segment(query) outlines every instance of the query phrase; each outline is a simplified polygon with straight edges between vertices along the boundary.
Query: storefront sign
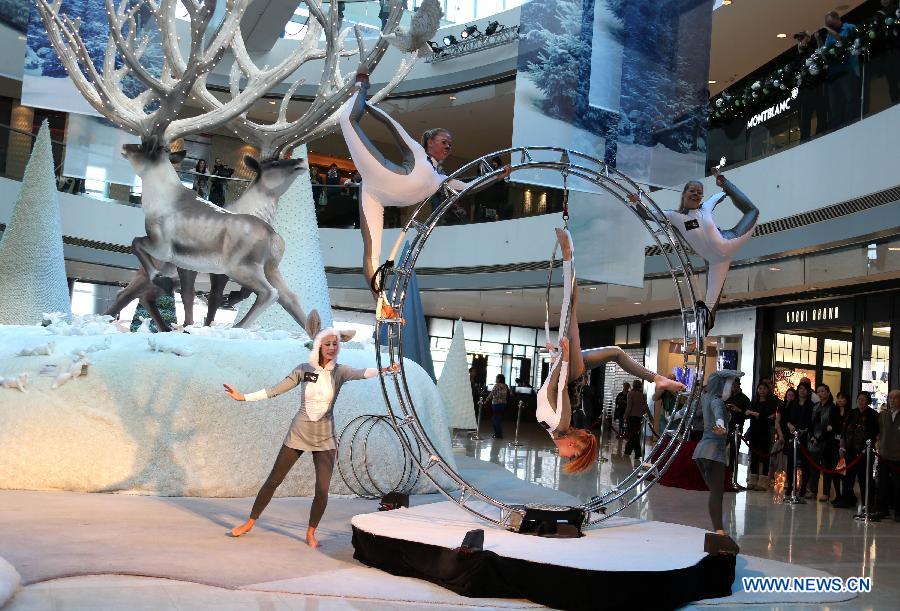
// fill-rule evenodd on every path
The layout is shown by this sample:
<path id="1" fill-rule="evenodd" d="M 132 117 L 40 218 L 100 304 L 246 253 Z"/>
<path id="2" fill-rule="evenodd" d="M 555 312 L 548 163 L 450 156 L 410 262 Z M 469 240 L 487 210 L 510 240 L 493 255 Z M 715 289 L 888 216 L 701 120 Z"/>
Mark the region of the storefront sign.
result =
<path id="1" fill-rule="evenodd" d="M 751 117 L 747 122 L 747 127 L 748 129 L 756 126 L 786 111 L 790 110 L 790 99 L 781 102 Z"/>
<path id="2" fill-rule="evenodd" d="M 785 323 L 802 323 L 812 321 L 814 322 L 838 320 L 840 317 L 840 309 L 838 305 L 831 307 L 803 308 L 792 310 L 785 313 Z"/>
<path id="3" fill-rule="evenodd" d="M 842 300 L 840 301 L 819 302 L 808 304 L 797 304 L 781 307 L 776 310 L 775 322 L 777 329 L 785 329 L 820 326 L 825 326 L 836 323 L 843 324 L 853 324 L 853 300 Z"/>

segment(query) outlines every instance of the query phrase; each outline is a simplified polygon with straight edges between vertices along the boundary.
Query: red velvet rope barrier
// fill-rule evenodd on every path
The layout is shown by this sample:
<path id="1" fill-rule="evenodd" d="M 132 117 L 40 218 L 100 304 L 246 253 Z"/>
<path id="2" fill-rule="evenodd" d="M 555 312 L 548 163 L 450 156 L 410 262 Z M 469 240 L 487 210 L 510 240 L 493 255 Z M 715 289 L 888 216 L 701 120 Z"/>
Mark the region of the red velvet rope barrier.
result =
<path id="1" fill-rule="evenodd" d="M 807 459 L 811 465 L 821 472 L 824 473 L 834 475 L 844 475 L 846 471 L 851 469 L 865 457 L 865 452 L 861 453 L 849 463 L 846 464 L 845 469 L 840 471 L 826 468 L 816 463 L 803 444 L 799 445 L 800 450 Z"/>
<path id="2" fill-rule="evenodd" d="M 740 439 L 742 439 L 747 445 L 751 452 L 758 456 L 762 458 L 770 458 L 779 454 L 783 451 L 772 452 L 768 453 L 760 451 L 756 449 L 752 446 L 747 438 L 742 435 L 739 435 Z"/>
<path id="3" fill-rule="evenodd" d="M 900 466 L 897 465 L 898 461 L 892 460 L 885 457 L 878 452 L 873 450 L 874 454 L 880 458 L 888 468 L 895 472 L 900 473 Z"/>

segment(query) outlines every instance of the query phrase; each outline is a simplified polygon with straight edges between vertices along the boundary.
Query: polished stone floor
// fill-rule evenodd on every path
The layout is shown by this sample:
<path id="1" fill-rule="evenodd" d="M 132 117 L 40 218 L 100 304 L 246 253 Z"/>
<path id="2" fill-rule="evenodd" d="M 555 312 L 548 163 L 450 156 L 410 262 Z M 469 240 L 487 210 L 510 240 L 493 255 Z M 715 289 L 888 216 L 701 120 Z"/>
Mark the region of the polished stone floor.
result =
<path id="1" fill-rule="evenodd" d="M 842 609 L 900 609 L 900 524 L 891 519 L 867 524 L 853 519 L 854 510 L 836 508 L 814 499 L 798 505 L 782 504 L 781 496 L 772 492 L 741 492 L 725 495 L 725 526 L 746 554 L 816 568 L 840 577 L 872 577 L 874 591 L 838 606 Z M 521 479 L 566 492 L 584 501 L 613 486 L 629 474 L 639 464 L 623 454 L 625 442 L 607 434 L 601 446 L 601 456 L 607 460 L 597 462 L 596 469 L 575 476 L 562 473 L 560 457 L 551 452 L 552 444 L 545 432 L 535 424 L 523 424 L 519 433 L 520 448 L 511 447 L 514 427 L 513 423 L 504 423 L 504 439 L 492 439 L 489 422 L 483 422 L 480 433 L 482 441 L 471 441 L 466 433 L 458 432 L 454 437 L 454 451 L 501 465 Z M 625 510 L 621 515 L 682 524 L 710 529 L 706 503 L 707 493 L 655 485 L 651 487 L 642 499 Z M 738 483 L 746 483 L 746 456 L 742 455 L 743 463 L 738 470 Z M 791 605 L 782 608 L 798 609 L 804 606 Z"/>
<path id="2" fill-rule="evenodd" d="M 319 531 L 323 548 L 312 551 L 301 542 L 310 498 L 276 498 L 254 534 L 237 540 L 225 536 L 225 530 L 245 517 L 251 499 L 213 499 L 16 491 L 0 492 L 0 553 L 19 568 L 26 585 L 8 608 L 12 611 L 47 609 L 347 609 L 438 609 L 535 608 L 529 601 L 465 599 L 416 579 L 399 585 L 354 561 L 348 522 L 354 514 L 375 511 L 376 502 L 354 498 L 333 498 Z M 839 604 L 735 605 L 713 599 L 690 607 L 700 609 L 830 609 L 877 610 L 898 608 L 900 597 L 900 524 L 892 521 L 866 524 L 855 521 L 851 511 L 816 502 L 793 506 L 783 504 L 772 492 L 742 492 L 725 494 L 726 525 L 747 555 L 809 567 L 843 577 L 871 577 L 874 591 Z M 453 439 L 461 472 L 486 492 L 513 502 L 555 502 L 558 497 L 587 499 L 624 478 L 635 464 L 622 455 L 623 443 L 614 439 L 602 444 L 604 462 L 598 461 L 595 469 L 577 476 L 565 475 L 545 433 L 535 425 L 522 425 L 519 449 L 508 446 L 511 439 L 491 440 L 486 421 L 481 441 L 471 441 L 464 432 Z M 708 528 L 707 493 L 655 485 L 621 515 Z M 437 502 L 439 495 L 421 495 L 414 503 Z M 503 473 L 504 469 L 518 478 L 544 487 L 522 485 Z M 602 608 L 602 593 L 596 607 Z"/>

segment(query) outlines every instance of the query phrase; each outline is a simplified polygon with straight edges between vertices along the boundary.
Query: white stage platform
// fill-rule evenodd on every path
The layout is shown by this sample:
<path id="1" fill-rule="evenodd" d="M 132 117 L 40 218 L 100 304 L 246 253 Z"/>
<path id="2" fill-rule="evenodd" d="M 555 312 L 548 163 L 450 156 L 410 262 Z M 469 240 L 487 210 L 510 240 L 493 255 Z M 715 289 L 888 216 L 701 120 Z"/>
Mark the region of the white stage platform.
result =
<path id="1" fill-rule="evenodd" d="M 404 509 L 353 516 L 351 520 L 356 560 L 396 575 L 423 578 L 468 597 L 526 598 L 558 609 L 592 609 L 600 599 L 604 608 L 668 609 L 704 599 L 731 596 L 735 575 L 736 557 L 707 555 L 703 550 L 705 531 L 694 527 L 625 518 L 613 518 L 602 527 L 584 530 L 585 536 L 572 539 L 545 538 L 519 534 L 486 525 L 450 501 Z M 479 553 L 461 553 L 456 550 L 467 532 L 478 528 L 485 531 L 484 549 Z"/>

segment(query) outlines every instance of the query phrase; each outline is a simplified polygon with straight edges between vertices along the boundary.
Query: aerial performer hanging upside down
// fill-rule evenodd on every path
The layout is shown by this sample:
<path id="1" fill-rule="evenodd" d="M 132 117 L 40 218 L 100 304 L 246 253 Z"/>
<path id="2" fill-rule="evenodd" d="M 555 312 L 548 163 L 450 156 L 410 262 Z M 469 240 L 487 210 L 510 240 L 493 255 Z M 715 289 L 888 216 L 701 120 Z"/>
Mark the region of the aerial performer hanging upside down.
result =
<path id="1" fill-rule="evenodd" d="M 362 178 L 360 198 L 360 223 L 364 245 L 363 270 L 367 282 L 376 292 L 381 288 L 372 282 L 380 263 L 381 245 L 384 220 L 384 207 L 406 207 L 418 204 L 435 194 L 446 178 L 437 168 L 439 160 L 433 161 L 422 146 L 406 133 L 403 128 L 384 111 L 366 102 L 366 96 L 369 86 L 369 78 L 364 66 L 360 66 L 357 75 L 357 90 L 347 103 L 340 116 L 340 124 L 353 161 Z M 362 130 L 360 121 L 366 112 L 386 127 L 402 153 L 402 162 L 398 164 L 388 161 Z M 505 166 L 490 180 L 480 186 L 479 190 L 509 175 L 511 167 Z M 469 184 L 452 178 L 447 185 L 458 192 Z"/>
<path id="2" fill-rule="evenodd" d="M 648 370 L 626 354 L 621 348 L 614 346 L 581 350 L 577 316 L 577 288 L 572 261 L 572 237 L 566 229 L 556 229 L 556 235 L 562 251 L 563 297 L 559 328 L 560 337 L 556 349 L 551 345 L 547 345 L 555 354 L 551 362 L 549 374 L 538 392 L 536 417 L 539 423 L 548 431 L 559 450 L 559 456 L 571 459 L 563 469 L 568 473 L 577 473 L 590 469 L 596 457 L 597 449 L 597 439 L 587 430 L 571 427 L 571 402 L 568 390 L 569 386 L 581 379 L 585 371 L 613 361 L 627 372 L 646 381 L 656 383 L 656 389 L 678 391 L 684 390 L 684 385 Z M 571 319 L 567 322 L 571 300 Z"/>
<path id="3" fill-rule="evenodd" d="M 314 338 L 308 361 L 297 366 L 290 374 L 274 387 L 246 394 L 237 391 L 233 386 L 225 384 L 226 393 L 237 401 L 256 401 L 273 398 L 300 385 L 300 407 L 283 442 L 270 474 L 257 495 L 248 520 L 230 531 L 232 536 L 239 537 L 250 531 L 297 460 L 304 451 L 312 452 L 315 474 L 315 495 L 311 506 L 306 539 L 307 544 L 314 548 L 318 546 L 315 531 L 325 511 L 330 483 L 333 473 L 337 450 L 333 412 L 334 404 L 343 384 L 349 381 L 372 378 L 379 374 L 376 368 L 359 369 L 337 363 L 341 341 L 349 341 L 354 331 L 339 331 L 332 328 L 319 329 L 320 319 L 314 310 L 307 320 L 307 333 Z M 396 371 L 400 365 L 394 365 L 382 371 Z"/>
<path id="4" fill-rule="evenodd" d="M 697 304 L 706 314 L 706 332 L 710 330 L 713 326 L 722 291 L 731 262 L 736 254 L 751 236 L 756 225 L 759 212 L 749 198 L 715 169 L 716 183 L 725 192 L 717 193 L 701 203 L 703 196 L 703 184 L 698 181 L 691 181 L 685 184 L 679 211 L 665 211 L 665 215 L 694 251 L 708 263 L 706 299 Z M 717 227 L 713 218 L 713 210 L 728 195 L 743 216 L 733 228 L 723 231 Z"/>

